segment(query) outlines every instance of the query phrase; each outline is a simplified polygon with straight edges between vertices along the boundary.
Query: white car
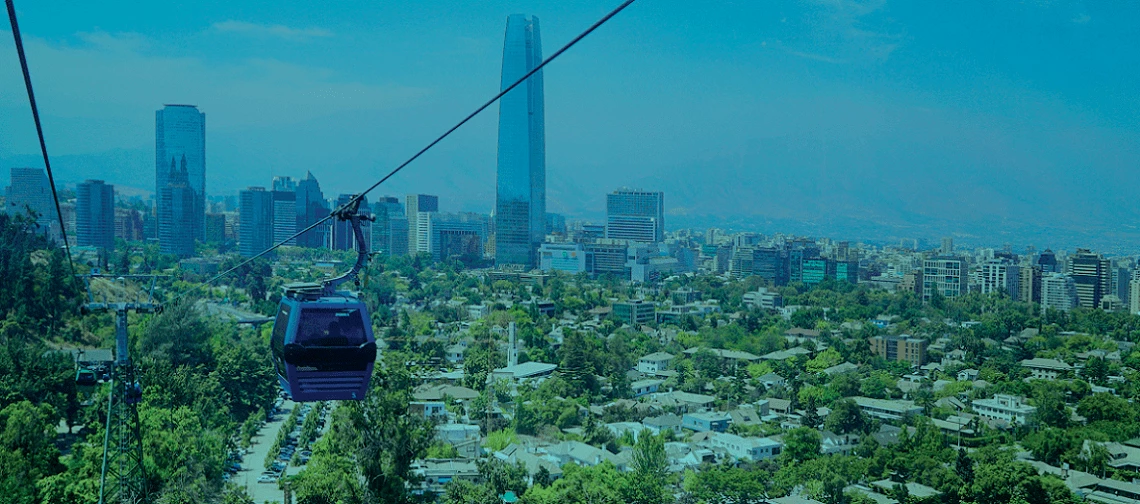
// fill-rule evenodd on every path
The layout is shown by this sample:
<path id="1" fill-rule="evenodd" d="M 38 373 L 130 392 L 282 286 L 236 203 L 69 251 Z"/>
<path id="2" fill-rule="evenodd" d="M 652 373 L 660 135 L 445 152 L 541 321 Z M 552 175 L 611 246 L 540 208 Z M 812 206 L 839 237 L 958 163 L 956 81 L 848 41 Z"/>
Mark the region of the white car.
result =
<path id="1" fill-rule="evenodd" d="M 272 475 L 263 474 L 258 478 L 257 483 L 273 483 L 277 481 L 277 477 Z"/>

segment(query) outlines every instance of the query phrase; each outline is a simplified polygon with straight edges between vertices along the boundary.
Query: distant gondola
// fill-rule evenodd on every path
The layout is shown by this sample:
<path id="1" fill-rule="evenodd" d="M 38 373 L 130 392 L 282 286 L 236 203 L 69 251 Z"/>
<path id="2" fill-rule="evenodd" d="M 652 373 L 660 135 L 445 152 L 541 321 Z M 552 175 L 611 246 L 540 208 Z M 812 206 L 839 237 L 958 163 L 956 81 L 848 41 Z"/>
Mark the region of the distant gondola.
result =
<path id="1" fill-rule="evenodd" d="M 368 252 L 360 222 L 371 218 L 357 213 L 359 199 L 355 204 L 339 212 L 337 218 L 351 222 L 359 253 L 356 263 L 348 273 L 319 283 L 287 284 L 275 321 L 271 340 L 274 366 L 283 389 L 294 401 L 362 400 L 368 388 L 377 352 L 370 316 L 366 305 L 351 292 L 335 290 L 338 285 L 355 277 L 367 260 Z"/>
<path id="2" fill-rule="evenodd" d="M 95 372 L 86 368 L 81 368 L 77 370 L 75 381 L 78 386 L 85 387 L 92 387 L 97 384 L 98 378 Z"/>

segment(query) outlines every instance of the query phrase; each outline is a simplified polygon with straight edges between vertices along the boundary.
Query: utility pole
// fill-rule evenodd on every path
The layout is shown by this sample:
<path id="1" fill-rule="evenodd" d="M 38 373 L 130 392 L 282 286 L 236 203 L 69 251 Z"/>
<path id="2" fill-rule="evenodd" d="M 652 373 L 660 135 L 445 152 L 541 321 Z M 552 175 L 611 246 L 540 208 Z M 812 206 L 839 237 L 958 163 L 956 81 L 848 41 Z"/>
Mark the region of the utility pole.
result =
<path id="1" fill-rule="evenodd" d="M 90 278 L 109 278 L 97 273 L 82 276 L 88 288 L 88 302 L 82 306 L 86 312 L 114 312 L 116 328 L 115 359 L 112 368 L 104 439 L 102 468 L 100 477 L 99 504 L 140 504 L 148 502 L 138 407 L 142 392 L 134 367 L 129 355 L 128 332 L 128 314 L 132 311 L 139 313 L 157 313 L 162 311 L 161 305 L 154 303 L 152 296 L 155 278 L 151 275 L 122 275 L 112 277 L 118 280 L 137 277 L 151 278 L 151 286 L 145 302 L 138 300 L 131 302 L 95 302 L 90 286 Z"/>

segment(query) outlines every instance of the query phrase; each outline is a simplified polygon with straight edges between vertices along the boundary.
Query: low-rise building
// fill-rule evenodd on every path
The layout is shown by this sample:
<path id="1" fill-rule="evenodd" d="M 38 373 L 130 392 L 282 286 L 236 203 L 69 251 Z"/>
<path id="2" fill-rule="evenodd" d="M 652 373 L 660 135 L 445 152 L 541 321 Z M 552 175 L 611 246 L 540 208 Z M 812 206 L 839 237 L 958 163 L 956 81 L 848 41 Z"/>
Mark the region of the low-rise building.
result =
<path id="1" fill-rule="evenodd" d="M 901 335 L 897 336 L 876 336 L 869 339 L 871 351 L 875 355 L 891 361 L 905 361 L 919 367 L 925 363 L 927 344 L 925 339 L 912 337 L 908 335 Z"/>
<path id="2" fill-rule="evenodd" d="M 646 379 L 633 382 L 630 385 L 631 391 L 634 397 L 640 397 L 657 392 L 660 385 L 664 383 L 664 381 L 659 379 Z"/>
<path id="3" fill-rule="evenodd" d="M 551 375 L 557 368 L 557 364 L 551 364 L 531 361 L 493 370 L 492 379 L 498 379 L 502 378 L 514 380 L 532 379 L 541 378 Z"/>
<path id="4" fill-rule="evenodd" d="M 910 401 L 879 399 L 860 396 L 851 397 L 866 415 L 885 420 L 899 420 L 922 412 L 922 407 L 916 405 Z"/>
<path id="5" fill-rule="evenodd" d="M 644 324 L 655 321 L 655 307 L 653 303 L 638 299 L 613 304 L 613 317 L 622 322 L 632 325 Z"/>
<path id="6" fill-rule="evenodd" d="M 747 306 L 753 309 L 760 309 L 773 310 L 783 305 L 783 300 L 780 294 L 762 287 L 754 292 L 748 292 L 743 295 L 743 303 Z"/>
<path id="7" fill-rule="evenodd" d="M 705 444 L 715 450 L 722 450 L 729 456 L 736 460 L 753 462 L 779 456 L 782 444 L 769 438 L 743 437 L 732 434 L 714 431 L 709 433 Z"/>
<path id="8" fill-rule="evenodd" d="M 412 472 L 422 479 L 422 489 L 427 492 L 438 493 L 444 492 L 446 484 L 454 481 L 465 481 L 477 484 L 481 482 L 482 478 L 474 460 L 437 459 L 430 459 L 419 462 Z"/>
<path id="9" fill-rule="evenodd" d="M 980 399 L 973 401 L 971 406 L 978 415 L 988 419 L 1002 420 L 1011 424 L 1025 425 L 1030 417 L 1036 412 L 1036 407 L 1027 404 L 1024 397 L 1002 394 L 996 394 L 992 399 Z"/>
<path id="10" fill-rule="evenodd" d="M 447 413 L 446 408 L 444 403 L 439 401 L 413 401 L 409 402 L 408 411 L 409 415 L 419 416 L 427 418 L 435 418 L 445 416 Z"/>
<path id="11" fill-rule="evenodd" d="M 651 375 L 666 370 L 674 357 L 673 355 L 665 352 L 654 352 L 640 358 L 637 365 L 637 371 Z"/>
<path id="12" fill-rule="evenodd" d="M 447 443 L 455 447 L 460 457 L 466 459 L 475 459 L 479 454 L 479 448 L 481 439 L 479 426 L 466 424 L 442 424 L 435 427 L 435 437 L 436 439 Z"/>
<path id="13" fill-rule="evenodd" d="M 731 422 L 731 416 L 726 413 L 718 412 L 699 412 L 695 413 L 686 413 L 682 418 L 682 427 L 698 432 L 725 432 Z"/>
<path id="14" fill-rule="evenodd" d="M 645 428 L 658 435 L 666 431 L 671 431 L 679 436 L 682 432 L 682 418 L 674 414 L 668 413 L 658 416 L 645 418 L 642 422 Z"/>
<path id="15" fill-rule="evenodd" d="M 1054 359 L 1040 358 L 1035 358 L 1024 360 L 1020 363 L 1022 367 L 1029 370 L 1033 378 L 1042 379 L 1055 379 L 1069 376 L 1072 373 L 1073 367 L 1065 362 Z"/>

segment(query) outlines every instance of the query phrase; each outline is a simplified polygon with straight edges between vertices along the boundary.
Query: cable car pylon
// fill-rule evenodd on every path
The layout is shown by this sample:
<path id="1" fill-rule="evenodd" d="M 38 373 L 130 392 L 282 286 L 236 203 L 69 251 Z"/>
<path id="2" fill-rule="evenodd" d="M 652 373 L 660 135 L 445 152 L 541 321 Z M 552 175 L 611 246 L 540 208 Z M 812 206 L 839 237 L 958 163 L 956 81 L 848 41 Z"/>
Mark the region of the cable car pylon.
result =
<path id="1" fill-rule="evenodd" d="M 162 311 L 162 305 L 153 302 L 154 275 L 103 275 L 96 273 L 79 276 L 84 279 L 88 293 L 88 302 L 81 306 L 85 312 L 114 312 L 116 328 L 115 359 L 112 366 L 103 449 L 103 460 L 100 478 L 99 504 L 138 504 L 148 502 L 138 406 L 142 391 L 129 353 L 128 332 L 128 312 L 143 313 L 158 313 Z M 146 301 L 137 300 L 126 302 L 96 302 L 90 284 L 91 278 L 108 278 L 118 280 L 133 278 L 150 278 L 151 284 Z"/>

